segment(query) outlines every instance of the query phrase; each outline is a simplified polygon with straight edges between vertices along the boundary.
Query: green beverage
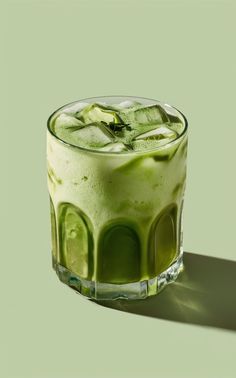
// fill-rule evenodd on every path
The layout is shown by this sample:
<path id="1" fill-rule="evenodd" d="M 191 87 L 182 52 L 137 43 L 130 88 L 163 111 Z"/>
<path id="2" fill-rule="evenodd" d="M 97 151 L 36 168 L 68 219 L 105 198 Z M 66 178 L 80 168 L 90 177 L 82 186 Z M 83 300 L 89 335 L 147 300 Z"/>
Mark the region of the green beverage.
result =
<path id="1" fill-rule="evenodd" d="M 158 293 L 166 284 L 175 280 L 182 268 L 182 214 L 186 175 L 187 133 L 187 122 L 182 113 L 170 106 L 155 100 L 136 97 L 111 96 L 85 99 L 64 106 L 52 114 L 48 120 L 47 143 L 48 187 L 50 196 L 53 266 L 61 281 L 87 297 L 98 299 L 141 299 Z"/>

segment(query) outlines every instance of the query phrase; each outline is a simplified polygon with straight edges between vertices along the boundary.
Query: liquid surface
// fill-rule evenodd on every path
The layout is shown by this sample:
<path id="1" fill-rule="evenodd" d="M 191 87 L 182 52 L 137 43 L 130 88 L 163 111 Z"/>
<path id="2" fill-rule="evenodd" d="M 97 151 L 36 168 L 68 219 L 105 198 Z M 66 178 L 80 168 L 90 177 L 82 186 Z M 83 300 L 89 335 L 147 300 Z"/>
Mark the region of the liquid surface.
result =
<path id="1" fill-rule="evenodd" d="M 175 114 L 168 112 L 168 108 L 155 103 L 154 104 L 144 105 L 137 101 L 124 101 L 120 103 L 113 105 L 98 102 L 90 103 L 78 103 L 73 106 L 64 107 L 55 118 L 51 128 L 53 133 L 61 140 L 72 145 L 87 149 L 91 149 L 108 152 L 115 152 L 120 153 L 124 152 L 143 151 L 157 148 L 173 141 L 183 132 L 184 126 L 177 112 Z"/>

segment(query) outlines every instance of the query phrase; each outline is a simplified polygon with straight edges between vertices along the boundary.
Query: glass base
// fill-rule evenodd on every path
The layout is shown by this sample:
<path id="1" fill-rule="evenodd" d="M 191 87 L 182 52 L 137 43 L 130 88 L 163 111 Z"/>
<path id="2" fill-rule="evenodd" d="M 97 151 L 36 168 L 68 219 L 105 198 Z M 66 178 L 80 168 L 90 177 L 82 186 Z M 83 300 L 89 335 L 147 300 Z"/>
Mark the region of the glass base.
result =
<path id="1" fill-rule="evenodd" d="M 131 300 L 144 299 L 150 296 L 158 294 L 166 285 L 176 280 L 179 274 L 183 269 L 183 259 L 181 254 L 178 258 L 168 269 L 152 279 L 136 282 L 124 284 L 114 284 L 89 281 L 81 278 L 58 263 L 53 262 L 53 266 L 60 280 L 77 292 L 90 299 L 103 300 L 109 300 L 124 299 Z"/>

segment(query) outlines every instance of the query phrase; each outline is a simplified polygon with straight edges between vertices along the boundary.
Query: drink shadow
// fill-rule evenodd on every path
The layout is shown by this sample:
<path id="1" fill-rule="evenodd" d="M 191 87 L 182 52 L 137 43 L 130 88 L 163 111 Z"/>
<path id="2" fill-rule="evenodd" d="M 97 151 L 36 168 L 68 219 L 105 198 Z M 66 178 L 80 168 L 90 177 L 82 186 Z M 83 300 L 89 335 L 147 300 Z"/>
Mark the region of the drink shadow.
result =
<path id="1" fill-rule="evenodd" d="M 159 294 L 148 298 L 144 300 L 137 300 L 95 301 L 97 304 L 114 309 L 140 315 L 179 322 L 219 328 L 236 331 L 236 302 L 235 298 L 236 288 L 236 262 L 219 258 L 184 252 L 184 270 L 179 276 L 176 282 L 169 285 Z"/>

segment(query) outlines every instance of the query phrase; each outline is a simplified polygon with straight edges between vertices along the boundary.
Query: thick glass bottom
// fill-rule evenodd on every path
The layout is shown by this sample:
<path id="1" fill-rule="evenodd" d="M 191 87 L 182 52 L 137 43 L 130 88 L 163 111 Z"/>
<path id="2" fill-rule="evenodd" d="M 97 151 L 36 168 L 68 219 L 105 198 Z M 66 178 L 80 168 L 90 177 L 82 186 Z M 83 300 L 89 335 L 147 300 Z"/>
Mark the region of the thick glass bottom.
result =
<path id="1" fill-rule="evenodd" d="M 182 253 L 175 262 L 166 270 L 157 276 L 148 280 L 124 284 L 113 284 L 90 281 L 81 278 L 66 268 L 59 264 L 54 262 L 53 266 L 60 280 L 67 285 L 87 298 L 99 300 L 107 300 L 124 299 L 131 300 L 144 299 L 150 296 L 158 294 L 166 285 L 176 280 L 179 274 L 183 269 L 183 264 Z"/>

